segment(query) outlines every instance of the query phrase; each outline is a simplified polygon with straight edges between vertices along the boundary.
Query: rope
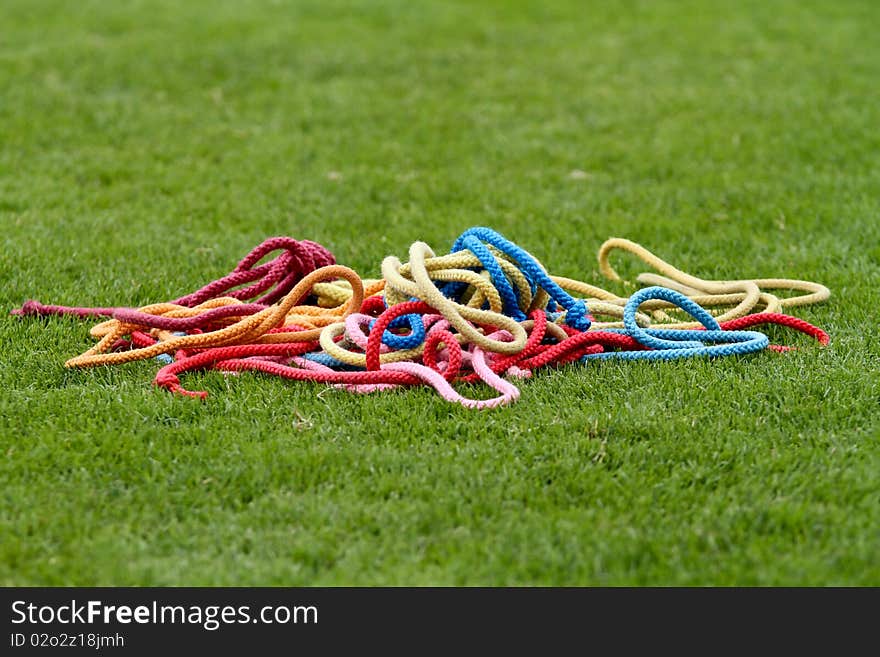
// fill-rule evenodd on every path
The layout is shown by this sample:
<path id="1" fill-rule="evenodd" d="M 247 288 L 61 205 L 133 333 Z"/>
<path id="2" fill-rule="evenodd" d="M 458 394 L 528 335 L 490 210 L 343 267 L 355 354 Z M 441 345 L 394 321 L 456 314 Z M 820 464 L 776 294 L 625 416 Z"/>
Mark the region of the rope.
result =
<path id="1" fill-rule="evenodd" d="M 724 281 L 709 281 L 688 274 L 674 267 L 635 242 L 620 238 L 611 238 L 601 245 L 598 254 L 600 272 L 609 280 L 620 281 L 620 277 L 610 265 L 609 255 L 615 248 L 631 253 L 659 272 L 659 275 L 648 273 L 640 274 L 636 280 L 651 285 L 664 286 L 689 295 L 699 296 L 698 302 L 705 306 L 727 306 L 735 303 L 733 308 L 719 315 L 718 320 L 723 321 L 747 315 L 762 304 L 768 312 L 779 312 L 784 308 L 814 304 L 826 301 L 830 296 L 830 290 L 823 285 L 807 281 L 781 278 L 747 279 Z M 766 290 L 794 290 L 807 293 L 783 299 L 771 294 Z M 679 323 L 676 328 L 691 328 L 698 325 L 694 323 Z"/>
<path id="2" fill-rule="evenodd" d="M 390 254 L 381 263 L 382 280 L 363 279 L 354 271 L 335 262 L 328 250 L 312 241 L 273 237 L 252 250 L 229 274 L 175 300 L 136 308 L 47 306 L 31 300 L 12 313 L 23 316 L 58 315 L 107 318 L 89 331 L 98 343 L 64 364 L 73 368 L 120 364 L 154 357 L 162 362 L 154 384 L 175 393 L 205 398 L 208 393 L 183 389 L 179 376 L 196 370 L 247 371 L 298 381 L 310 381 L 364 394 L 406 386 L 428 385 L 449 402 L 476 409 L 496 408 L 516 401 L 521 393 L 511 380 L 527 378 L 542 368 L 609 359 L 638 361 L 744 356 L 768 349 L 782 353 L 795 347 L 770 344 L 767 336 L 751 328 L 769 324 L 792 328 L 827 346 L 830 336 L 819 328 L 782 312 L 786 309 L 826 300 L 831 293 L 821 284 L 787 279 L 704 280 L 680 271 L 636 243 L 616 238 L 606 241 L 599 250 L 600 271 L 609 279 L 620 280 L 608 261 L 613 249 L 626 249 L 660 273 L 640 274 L 639 283 L 655 283 L 625 298 L 587 282 L 550 274 L 536 257 L 489 228 L 474 227 L 461 234 L 447 254 L 438 256 L 424 241 L 411 244 L 407 263 Z M 487 399 L 468 399 L 453 388 L 458 383 L 483 382 L 497 394 Z M 805 292 L 795 297 L 777 297 L 779 289 Z M 281 254 L 261 265 L 263 259 L 278 250 Z"/>
<path id="3" fill-rule="evenodd" d="M 254 299 L 259 294 L 266 293 L 254 301 L 259 304 L 271 304 L 291 290 L 295 284 L 312 271 L 335 263 L 335 258 L 325 247 L 309 240 L 298 241 L 288 237 L 273 237 L 264 241 L 245 256 L 229 274 L 169 303 L 193 308 L 204 302 L 224 295 L 240 300 Z M 111 317 L 119 308 L 113 307 L 87 307 L 52 305 L 44 305 L 34 299 L 24 303 L 20 309 L 11 311 L 12 315 L 73 316 L 81 319 L 91 317 Z M 279 249 L 283 252 L 263 265 L 256 265 L 260 260 Z M 246 287 L 236 290 L 232 288 L 251 283 Z"/>
<path id="4" fill-rule="evenodd" d="M 743 355 L 762 350 L 769 345 L 769 338 L 759 332 L 722 329 L 717 320 L 704 309 L 679 292 L 664 287 L 649 287 L 637 292 L 630 297 L 624 312 L 625 329 L 608 329 L 613 333 L 622 332 L 649 350 L 593 353 L 583 356 L 582 360 L 602 359 L 643 360 L 669 360 L 690 357 L 702 357 Z M 639 327 L 635 321 L 635 312 L 641 304 L 650 299 L 662 299 L 671 303 L 696 319 L 705 330 L 697 332 L 691 330 L 662 328 L 658 329 Z M 714 344 L 705 345 L 706 341 Z"/>
<path id="5" fill-rule="evenodd" d="M 105 353 L 116 340 L 138 326 L 114 320 L 115 324 L 96 345 L 80 356 L 70 359 L 64 364 L 68 367 L 82 367 L 129 362 L 189 348 L 202 349 L 224 345 L 235 342 L 240 343 L 261 341 L 266 342 L 297 342 L 312 341 L 319 337 L 323 329 L 302 329 L 297 327 L 272 335 L 266 335 L 271 329 L 282 327 L 288 319 L 288 313 L 309 293 L 314 282 L 342 277 L 351 283 L 354 293 L 344 306 L 330 311 L 334 316 L 344 316 L 359 308 L 363 298 L 363 288 L 359 277 L 352 269 L 338 265 L 331 265 L 312 272 L 300 280 L 277 304 L 241 318 L 236 322 L 222 329 L 190 335 L 175 336 L 147 347 L 112 353 Z M 177 310 L 186 312 L 183 307 L 172 304 L 160 304 L 140 309 L 141 313 L 154 314 Z M 195 310 L 201 309 L 198 305 Z"/>

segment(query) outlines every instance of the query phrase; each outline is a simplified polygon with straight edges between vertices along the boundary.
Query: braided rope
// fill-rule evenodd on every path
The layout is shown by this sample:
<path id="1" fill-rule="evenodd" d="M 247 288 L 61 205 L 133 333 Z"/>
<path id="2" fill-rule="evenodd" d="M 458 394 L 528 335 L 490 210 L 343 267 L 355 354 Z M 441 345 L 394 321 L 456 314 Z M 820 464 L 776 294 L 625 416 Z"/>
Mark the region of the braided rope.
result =
<path id="1" fill-rule="evenodd" d="M 363 300 L 363 289 L 360 278 L 352 269 L 338 265 L 330 265 L 312 272 L 300 280 L 282 299 L 279 303 L 242 318 L 234 324 L 218 330 L 192 335 L 175 336 L 150 346 L 123 352 L 105 353 L 114 341 L 137 327 L 114 319 L 117 324 L 96 345 L 80 356 L 70 359 L 64 364 L 68 367 L 81 367 L 123 363 L 173 352 L 179 349 L 194 348 L 201 349 L 220 346 L 235 342 L 241 343 L 252 341 L 279 342 L 283 339 L 278 335 L 265 335 L 270 329 L 281 327 L 287 319 L 287 313 L 310 292 L 313 282 L 343 277 L 351 283 L 354 294 L 338 313 L 345 316 L 359 308 Z M 297 330 L 284 333 L 283 341 L 288 342 L 312 341 L 319 337 L 323 329 Z M 154 307 L 148 307 L 140 311 L 149 313 Z M 160 304 L 160 309 L 164 309 L 171 304 Z"/>
<path id="2" fill-rule="evenodd" d="M 762 350 L 769 345 L 769 339 L 764 334 L 753 331 L 723 330 L 717 320 L 701 307 L 679 292 L 666 288 L 656 286 L 643 289 L 632 295 L 625 308 L 624 316 L 625 330 L 610 328 L 609 332 L 622 332 L 649 350 L 593 353 L 583 356 L 582 360 L 615 358 L 625 360 L 668 360 L 693 357 L 742 355 Z M 673 304 L 696 319 L 705 330 L 698 332 L 686 329 L 652 328 L 640 328 L 635 321 L 635 312 L 642 303 L 650 299 L 663 299 Z M 704 342 L 714 343 L 705 346 Z"/>
<path id="3" fill-rule="evenodd" d="M 382 263 L 382 272 L 386 282 L 386 298 L 390 288 L 398 293 L 424 301 L 446 317 L 451 324 L 470 341 L 487 351 L 496 351 L 502 353 L 516 353 L 521 351 L 526 339 L 525 332 L 516 320 L 499 312 L 475 308 L 458 303 L 448 298 L 435 286 L 425 265 L 425 257 L 434 257 L 434 253 L 425 242 L 415 242 L 409 249 L 411 281 L 400 273 L 401 263 L 395 256 L 387 256 Z M 490 338 L 475 328 L 472 323 L 493 326 L 507 330 L 514 338 L 510 341 Z"/>
<path id="4" fill-rule="evenodd" d="M 681 271 L 638 244 L 627 239 L 611 238 L 601 245 L 598 254 L 600 272 L 608 279 L 619 281 L 620 277 L 610 265 L 609 255 L 615 248 L 631 253 L 659 272 L 659 275 L 648 273 L 640 274 L 637 278 L 640 282 L 667 287 L 691 295 L 703 295 L 702 301 L 704 305 L 723 306 L 736 303 L 735 307 L 717 316 L 721 322 L 749 314 L 762 304 L 768 312 L 778 312 L 783 308 L 814 304 L 826 301 L 830 296 L 830 289 L 820 284 L 801 280 L 780 278 L 746 279 L 726 281 L 708 281 Z M 807 293 L 782 299 L 770 294 L 766 290 L 794 290 Z M 691 328 L 698 325 L 694 323 L 679 323 L 676 328 Z"/>
<path id="5" fill-rule="evenodd" d="M 511 403 L 520 397 L 520 390 L 506 378 L 526 378 L 539 368 L 605 359 L 653 360 L 744 355 L 767 349 L 784 352 L 794 347 L 770 344 L 767 336 L 750 328 L 767 324 L 786 326 L 828 345 L 828 334 L 806 322 L 782 313 L 784 309 L 826 300 L 830 292 L 821 284 L 785 279 L 707 281 L 680 271 L 637 244 L 616 238 L 606 241 L 599 250 L 600 271 L 608 278 L 620 280 L 608 262 L 613 249 L 630 251 L 660 273 L 640 274 L 638 281 L 653 284 L 625 298 L 589 283 L 550 274 L 534 256 L 489 228 L 477 227 L 465 231 L 454 243 L 450 253 L 438 256 L 424 241 L 411 244 L 406 264 L 391 254 L 381 262 L 382 280 L 363 280 L 354 270 L 335 264 L 330 252 L 313 242 L 271 237 L 248 254 L 230 274 L 174 301 L 135 307 L 87 308 L 43 305 L 30 300 L 12 314 L 25 315 L 56 314 L 108 318 L 90 329 L 97 344 L 64 364 L 68 367 L 93 367 L 156 358 L 163 362 L 154 383 L 173 392 L 204 398 L 208 393 L 183 389 L 179 375 L 204 368 L 228 372 L 252 371 L 298 381 L 322 383 L 360 394 L 406 386 L 430 385 L 442 398 L 469 408 L 488 409 Z M 454 389 L 454 383 L 482 381 L 498 394 L 488 399 L 468 399 Z M 806 292 L 796 297 L 780 297 L 773 293 L 782 289 Z M 281 254 L 262 265 L 258 262 L 279 249 Z M 681 321 L 672 313 L 685 313 L 694 321 Z"/>
<path id="6" fill-rule="evenodd" d="M 296 283 L 312 271 L 336 263 L 333 254 L 323 246 L 309 240 L 298 241 L 288 237 L 273 237 L 267 239 L 248 253 L 229 274 L 171 302 L 172 304 L 193 307 L 211 299 L 227 296 L 240 300 L 254 299 L 258 294 L 266 293 L 254 302 L 261 304 L 270 304 L 289 292 Z M 91 317 L 111 317 L 118 307 L 85 307 L 42 304 L 35 300 L 29 300 L 19 309 L 11 311 L 12 315 L 63 316 L 73 316 L 81 319 Z M 268 255 L 279 250 L 283 252 L 271 260 L 261 265 L 256 264 Z M 236 290 L 232 288 L 251 283 L 246 287 Z"/>
<path id="7" fill-rule="evenodd" d="M 565 322 L 577 330 L 585 331 L 590 328 L 591 319 L 583 301 L 572 297 L 551 278 L 540 263 L 529 253 L 491 229 L 483 227 L 475 227 L 467 230 L 454 242 L 453 251 L 466 248 L 474 252 L 484 265 L 488 264 L 480 256 L 480 252 L 485 252 L 482 247 L 482 241 L 490 244 L 512 258 L 526 275 L 530 281 L 547 291 L 553 300 L 566 310 Z M 489 270 L 493 277 L 493 282 L 498 283 L 495 273 Z"/>

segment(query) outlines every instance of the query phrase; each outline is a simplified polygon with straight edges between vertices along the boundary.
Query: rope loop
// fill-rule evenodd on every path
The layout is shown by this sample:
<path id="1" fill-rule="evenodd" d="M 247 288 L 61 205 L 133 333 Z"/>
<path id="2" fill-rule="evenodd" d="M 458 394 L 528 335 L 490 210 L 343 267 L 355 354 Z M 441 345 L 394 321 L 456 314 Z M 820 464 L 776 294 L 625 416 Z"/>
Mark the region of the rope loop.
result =
<path id="1" fill-rule="evenodd" d="M 707 329 L 715 331 L 720 330 L 720 326 L 715 318 L 699 305 L 689 299 L 685 295 L 670 289 L 657 286 L 653 286 L 636 292 L 631 296 L 624 309 L 624 323 L 628 334 L 642 344 L 653 349 L 667 349 L 698 348 L 703 346 L 702 342 L 693 340 L 685 341 L 669 340 L 653 336 L 648 329 L 644 329 L 637 324 L 636 313 L 641 304 L 652 299 L 661 299 L 669 302 L 688 313 Z"/>

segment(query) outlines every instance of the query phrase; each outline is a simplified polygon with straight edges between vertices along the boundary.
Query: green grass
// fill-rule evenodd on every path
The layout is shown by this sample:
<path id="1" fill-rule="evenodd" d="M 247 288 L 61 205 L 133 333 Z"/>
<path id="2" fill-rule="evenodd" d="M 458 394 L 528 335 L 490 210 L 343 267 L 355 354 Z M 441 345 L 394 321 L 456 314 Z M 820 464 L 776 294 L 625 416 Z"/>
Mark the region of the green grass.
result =
<path id="1" fill-rule="evenodd" d="M 140 304 L 172 298 L 224 273 L 254 244 L 275 234 L 318 240 L 365 276 L 377 276 L 380 260 L 421 238 L 441 252 L 469 225 L 490 225 L 536 254 L 553 272 L 599 283 L 595 250 L 610 235 L 637 240 L 686 270 L 706 277 L 785 276 L 820 280 L 833 290 L 830 302 L 797 313 L 831 332 L 833 344 L 824 351 L 789 333 L 772 335 L 806 347 L 798 352 L 689 363 L 609 363 L 542 373 L 522 385 L 522 399 L 512 407 L 481 414 L 448 404 L 426 389 L 363 397 L 251 375 L 229 379 L 213 372 L 188 378 L 212 393 L 205 404 L 152 388 L 156 362 L 70 372 L 61 363 L 89 346 L 88 323 L 0 319 L 0 585 L 880 585 L 880 339 L 880 101 L 880 7 L 873 0 L 812 2 L 465 2 L 77 2 L 6 0 L 0 10 L 0 306 L 5 311 L 32 297 L 50 303 Z M 641 269 L 620 256 L 614 263 L 630 277 Z"/>

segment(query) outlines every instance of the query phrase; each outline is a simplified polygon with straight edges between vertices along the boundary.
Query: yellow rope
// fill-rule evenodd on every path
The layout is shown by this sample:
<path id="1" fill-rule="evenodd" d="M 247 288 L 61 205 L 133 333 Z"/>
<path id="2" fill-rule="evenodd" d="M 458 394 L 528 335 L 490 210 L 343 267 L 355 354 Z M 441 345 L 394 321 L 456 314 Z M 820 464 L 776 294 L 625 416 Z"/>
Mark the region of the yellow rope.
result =
<path id="1" fill-rule="evenodd" d="M 432 276 L 436 277 L 439 269 L 430 272 L 425 259 L 434 258 L 434 253 L 428 245 L 423 242 L 415 242 L 410 248 L 408 273 L 412 278 L 406 277 L 401 270 L 403 266 L 397 257 L 389 256 L 384 259 L 382 265 L 382 273 L 386 281 L 386 296 L 389 300 L 389 304 L 397 303 L 394 299 L 406 299 L 414 297 L 423 301 L 439 311 L 458 331 L 470 341 L 487 351 L 508 354 L 520 353 L 528 337 L 520 323 L 508 316 L 492 310 L 483 310 L 454 302 L 442 294 L 432 280 Z M 507 330 L 513 336 L 513 340 L 509 342 L 489 338 L 473 326 L 471 322 Z"/>
<path id="2" fill-rule="evenodd" d="M 617 281 L 622 280 L 609 263 L 610 252 L 617 248 L 631 253 L 656 270 L 660 274 L 644 273 L 639 275 L 636 280 L 647 285 L 660 285 L 682 292 L 704 307 L 734 307 L 716 316 L 719 321 L 725 321 L 746 315 L 762 307 L 768 312 L 781 312 L 785 308 L 813 304 L 825 301 L 831 296 L 827 286 L 812 282 L 794 279 L 775 278 L 717 281 L 705 280 L 681 271 L 638 244 L 624 238 L 611 238 L 601 245 L 598 254 L 600 272 L 609 279 Z M 783 298 L 778 297 L 769 291 L 792 290 L 806 292 L 806 294 Z M 692 321 L 674 324 L 675 328 L 688 328 L 696 326 Z M 649 306 L 645 304 L 647 308 L 664 307 L 659 304 Z"/>

